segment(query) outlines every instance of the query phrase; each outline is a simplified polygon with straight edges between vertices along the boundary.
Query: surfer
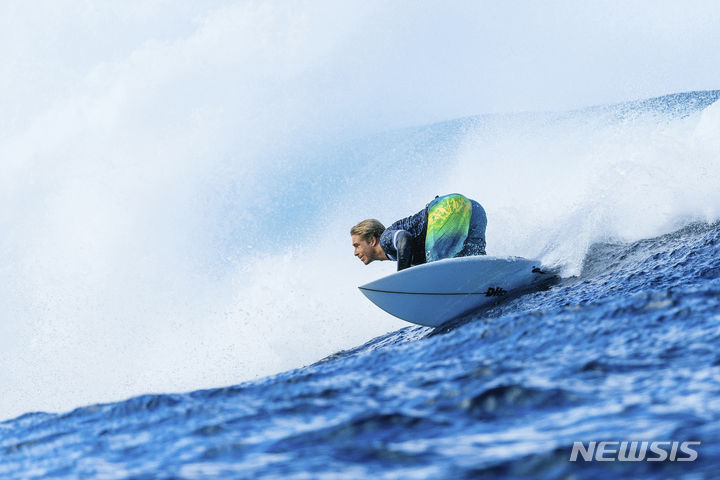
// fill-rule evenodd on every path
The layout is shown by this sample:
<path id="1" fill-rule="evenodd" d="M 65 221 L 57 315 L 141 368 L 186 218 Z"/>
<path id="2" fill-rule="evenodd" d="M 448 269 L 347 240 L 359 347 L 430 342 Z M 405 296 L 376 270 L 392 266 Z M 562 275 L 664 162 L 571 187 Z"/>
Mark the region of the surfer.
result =
<path id="1" fill-rule="evenodd" d="M 486 214 L 482 206 L 477 202 L 459 194 L 450 194 L 441 197 L 437 197 L 416 214 L 397 221 L 386 229 L 377 219 L 367 219 L 354 226 L 350 231 L 355 255 L 366 265 L 375 260 L 396 260 L 398 272 L 411 266 L 448 258 L 477 255 L 485 255 L 485 234 L 487 222 Z"/>

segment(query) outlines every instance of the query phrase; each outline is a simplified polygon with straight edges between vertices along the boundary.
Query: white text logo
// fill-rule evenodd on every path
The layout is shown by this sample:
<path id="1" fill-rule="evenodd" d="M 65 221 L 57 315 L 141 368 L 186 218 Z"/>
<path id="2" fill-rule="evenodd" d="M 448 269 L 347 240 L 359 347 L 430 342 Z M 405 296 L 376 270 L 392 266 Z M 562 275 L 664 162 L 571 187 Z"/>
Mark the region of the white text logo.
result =
<path id="1" fill-rule="evenodd" d="M 569 461 L 574 462 L 580 457 L 585 461 L 619 461 L 628 462 L 651 461 L 671 461 L 686 462 L 695 461 L 698 457 L 698 452 L 691 447 L 702 443 L 698 441 L 686 441 L 680 442 L 672 441 L 603 441 L 599 442 L 593 441 L 587 443 L 575 441 L 573 445 Z"/>

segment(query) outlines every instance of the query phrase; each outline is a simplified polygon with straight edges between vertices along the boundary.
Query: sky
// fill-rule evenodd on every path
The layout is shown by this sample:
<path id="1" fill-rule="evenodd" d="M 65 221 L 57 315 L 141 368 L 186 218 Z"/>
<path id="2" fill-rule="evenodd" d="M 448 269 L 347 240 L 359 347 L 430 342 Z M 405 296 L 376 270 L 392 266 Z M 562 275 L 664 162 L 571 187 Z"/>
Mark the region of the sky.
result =
<path id="1" fill-rule="evenodd" d="M 172 53 L 182 51 L 186 62 L 205 63 L 209 71 L 229 76 L 237 87 L 250 90 L 260 104 L 278 114 L 292 113 L 296 108 L 322 112 L 335 126 L 353 131 L 380 130 L 476 114 L 517 111 L 558 110 L 636 99 L 683 91 L 716 88 L 719 75 L 720 6 L 715 2 L 625 1 L 393 2 L 170 2 L 166 1 L 88 2 L 63 0 L 33 3 L 6 1 L 1 6 L 0 52 L 3 56 L 1 106 L 17 121 L 33 117 L 67 95 L 89 90 L 92 79 L 103 75 L 103 69 L 140 67 L 144 57 L 156 55 L 144 81 L 166 81 L 151 75 L 182 75 L 194 69 Z M 234 96 L 238 106 L 253 102 Z M 205 86 L 223 85 L 210 79 Z M 128 88 L 141 86 L 137 78 Z M 12 121 L 6 113 L 4 125 Z"/>

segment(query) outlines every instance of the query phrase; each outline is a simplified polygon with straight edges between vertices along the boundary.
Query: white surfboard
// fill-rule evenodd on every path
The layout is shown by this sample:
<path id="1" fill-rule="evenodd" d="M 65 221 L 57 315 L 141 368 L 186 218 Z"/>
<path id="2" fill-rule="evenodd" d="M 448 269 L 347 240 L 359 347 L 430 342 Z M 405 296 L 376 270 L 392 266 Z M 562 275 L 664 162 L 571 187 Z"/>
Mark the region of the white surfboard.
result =
<path id="1" fill-rule="evenodd" d="M 392 274 L 359 287 L 362 293 L 380 308 L 394 316 L 413 323 L 428 326 L 437 326 L 500 300 L 541 288 L 553 275 L 540 271 L 540 261 L 514 257 L 469 256 L 442 260 L 412 267 Z"/>

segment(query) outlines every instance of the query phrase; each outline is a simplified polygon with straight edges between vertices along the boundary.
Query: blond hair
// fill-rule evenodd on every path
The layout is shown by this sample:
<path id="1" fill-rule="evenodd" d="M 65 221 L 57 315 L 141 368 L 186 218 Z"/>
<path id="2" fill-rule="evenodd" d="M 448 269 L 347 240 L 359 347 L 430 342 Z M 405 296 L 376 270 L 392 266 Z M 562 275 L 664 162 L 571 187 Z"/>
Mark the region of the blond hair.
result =
<path id="1" fill-rule="evenodd" d="M 368 242 L 374 237 L 380 238 L 385 229 L 382 223 L 375 219 L 367 219 L 358 223 L 358 224 L 351 228 L 350 232 L 351 236 L 356 235 L 360 236 L 364 240 Z"/>

